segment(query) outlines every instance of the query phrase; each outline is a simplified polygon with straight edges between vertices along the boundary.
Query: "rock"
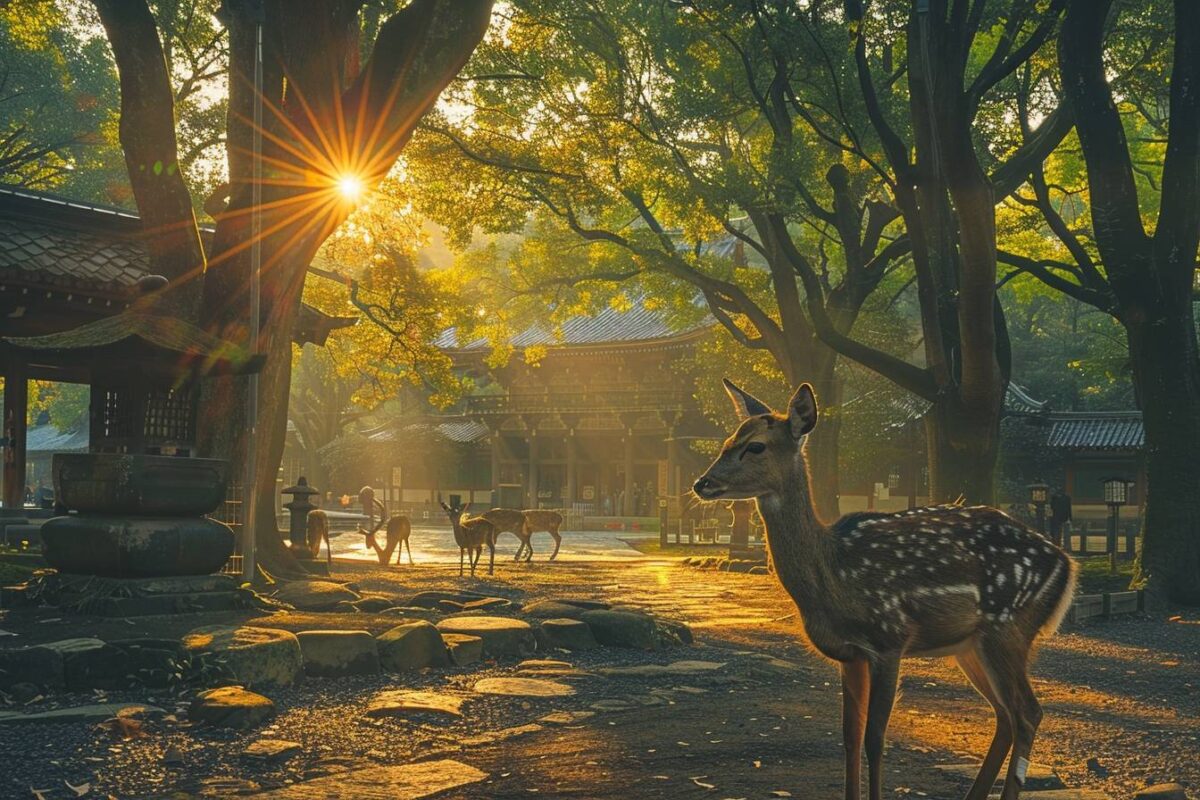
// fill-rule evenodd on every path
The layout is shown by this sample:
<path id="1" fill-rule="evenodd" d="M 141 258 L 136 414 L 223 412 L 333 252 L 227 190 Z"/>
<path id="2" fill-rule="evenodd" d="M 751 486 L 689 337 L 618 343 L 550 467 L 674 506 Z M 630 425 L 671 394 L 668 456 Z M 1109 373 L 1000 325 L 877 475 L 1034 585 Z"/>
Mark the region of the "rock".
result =
<path id="1" fill-rule="evenodd" d="M 39 722 L 52 723 L 82 722 L 97 723 L 116 717 L 126 717 L 139 714 L 161 714 L 165 711 L 159 707 L 138 703 L 99 703 L 26 714 L 15 712 L 0 712 L 0 724 L 33 723 Z"/>
<path id="2" fill-rule="evenodd" d="M 545 724 L 556 725 L 569 725 L 584 721 L 594 716 L 596 712 L 588 711 L 556 711 L 542 716 L 538 721 Z"/>
<path id="3" fill-rule="evenodd" d="M 441 635 L 455 665 L 464 666 L 477 662 L 482 659 L 483 647 L 483 641 L 481 637 L 465 634 L 445 633 Z"/>
<path id="4" fill-rule="evenodd" d="M 346 613 L 353 614 L 360 613 L 360 609 L 352 602 L 343 600 L 338 602 L 329 610 L 334 613 Z"/>
<path id="5" fill-rule="evenodd" d="M 380 664 L 384 670 L 397 671 L 450 666 L 450 656 L 438 628 L 428 621 L 418 620 L 401 624 L 378 636 L 377 642 Z"/>
<path id="6" fill-rule="evenodd" d="M 66 688 L 77 692 L 91 688 L 113 688 L 115 675 L 124 675 L 121 661 L 123 653 L 97 638 L 84 637 L 57 641 L 43 644 L 39 646 L 56 652 L 62 657 Z"/>
<path id="7" fill-rule="evenodd" d="M 597 712 L 611 712 L 628 710 L 637 707 L 638 704 L 618 699 L 604 699 L 592 703 L 590 708 Z"/>
<path id="8" fill-rule="evenodd" d="M 693 635 L 688 625 L 679 621 L 663 619 L 656 619 L 656 629 L 661 645 L 668 646 L 691 645 L 693 641 Z"/>
<path id="9" fill-rule="evenodd" d="M 593 635 L 600 644 L 608 646 L 647 650 L 656 649 L 659 645 L 659 638 L 656 633 L 655 619 L 648 615 L 636 612 L 609 610 L 591 610 L 583 613 L 580 618 L 590 626 Z"/>
<path id="10" fill-rule="evenodd" d="M 576 690 L 569 685 L 559 682 L 535 678 L 518 678 L 498 677 L 496 678 L 486 678 L 476 682 L 473 688 L 476 693 L 524 697 L 559 697 L 573 695 Z"/>
<path id="11" fill-rule="evenodd" d="M 321 677 L 336 677 L 376 673 L 380 671 L 380 660 L 375 638 L 367 631 L 317 630 L 297 633 L 306 675 Z"/>
<path id="12" fill-rule="evenodd" d="M 599 674 L 612 677 L 627 676 L 687 676 L 701 674 L 722 669 L 727 665 L 723 662 L 697 661 L 679 661 L 664 665 L 654 664 L 649 664 L 620 667 L 601 668 L 596 670 Z"/>
<path id="13" fill-rule="evenodd" d="M 445 619 L 438 623 L 438 629 L 444 633 L 457 633 L 478 636 L 483 640 L 483 658 L 496 658 L 508 656 L 521 657 L 536 651 L 536 642 L 531 626 L 523 621 L 509 618 L 480 616 L 464 616 Z"/>
<path id="14" fill-rule="evenodd" d="M 138 639 L 109 641 L 110 645 L 123 653 L 123 673 L 125 682 L 114 684 L 128 687 L 130 679 L 137 685 L 155 688 L 166 688 L 179 682 L 190 665 L 190 655 L 179 639 L 169 639 L 146 638 Z"/>
<path id="15" fill-rule="evenodd" d="M 353 605 L 360 611 L 368 613 L 378 613 L 393 607 L 396 605 L 392 599 L 378 596 L 369 596 L 353 602 Z"/>
<path id="16" fill-rule="evenodd" d="M 603 610 L 609 608 L 609 604 L 596 601 L 592 601 L 569 599 L 548 599 L 529 604 L 522 609 L 522 613 L 539 618 L 573 618 L 578 619 L 583 612 L 590 610 Z"/>
<path id="17" fill-rule="evenodd" d="M 324 611 L 333 609 L 337 604 L 344 601 L 352 603 L 361 599 L 359 594 L 337 583 L 319 580 L 283 582 L 272 596 L 276 599 L 289 604 L 299 610 L 314 611 Z"/>
<path id="18" fill-rule="evenodd" d="M 28 703 L 41 695 L 43 690 L 35 684 L 26 682 L 24 683 L 17 683 L 8 687 L 7 693 L 12 702 L 19 705 L 23 705 Z"/>
<path id="19" fill-rule="evenodd" d="M 179 680 L 179 673 L 186 667 L 189 657 L 180 641 L 168 639 L 140 639 L 105 642 L 92 638 L 77 638 L 43 644 L 38 647 L 56 652 L 61 657 L 66 688 L 74 691 L 125 688 L 139 685 L 164 688 Z"/>
<path id="20" fill-rule="evenodd" d="M 268 761 L 274 761 L 284 759 L 301 751 L 302 747 L 300 743 L 284 740 L 265 738 L 251 743 L 241 752 L 244 757 Z"/>
<path id="21" fill-rule="evenodd" d="M 438 611 L 449 614 L 462 612 L 465 608 L 465 604 L 453 600 L 444 599 L 439 600 L 436 607 Z"/>
<path id="22" fill-rule="evenodd" d="M 322 800 L 339 797 L 379 800 L 397 798 L 408 800 L 422 800 L 458 788 L 481 782 L 487 778 L 487 774 L 466 764 L 448 759 L 443 759 L 393 766 L 373 766 L 340 772 L 336 774 L 305 781 L 262 793 L 256 796 L 269 800 Z M 486 796 L 486 793 L 471 792 L 461 796 Z"/>
<path id="23" fill-rule="evenodd" d="M 496 597 L 488 597 L 481 599 L 468 602 L 463 605 L 464 610 L 472 611 L 491 610 L 499 610 L 512 608 L 514 604 L 508 599 Z"/>
<path id="24" fill-rule="evenodd" d="M 458 695 L 441 692 L 397 690 L 383 692 L 377 695 L 370 701 L 366 715 L 373 718 L 395 716 L 406 716 L 411 713 L 430 713 L 462 717 L 462 707 L 468 698 Z"/>
<path id="25" fill-rule="evenodd" d="M 205 691 L 199 694 L 188 708 L 188 719 L 194 722 L 220 727 L 242 729 L 254 727 L 273 717 L 276 712 L 275 705 L 269 698 L 237 686 L 229 686 Z"/>
<path id="26" fill-rule="evenodd" d="M 1147 787 L 1135 792 L 1132 800 L 1188 800 L 1184 787 L 1177 783 L 1166 783 Z"/>
<path id="27" fill-rule="evenodd" d="M 393 606 L 380 613 L 389 616 L 395 616 L 403 618 L 431 620 L 437 619 L 440 615 L 438 611 L 431 609 L 421 607 L 407 606 Z"/>
<path id="28" fill-rule="evenodd" d="M 56 650 L 43 647 L 27 647 L 8 650 L 0 650 L 0 689 L 7 689 L 19 684 L 30 684 L 51 689 L 65 689 L 65 672 L 62 654 Z"/>
<path id="29" fill-rule="evenodd" d="M 501 729 L 474 736 L 470 736 L 457 740 L 462 747 L 475 747 L 493 744 L 544 730 L 542 726 L 533 722 L 528 724 Z"/>
<path id="30" fill-rule="evenodd" d="M 193 658 L 198 658 L 223 665 L 234 679 L 251 688 L 291 685 L 302 672 L 303 661 L 299 643 L 295 635 L 287 631 L 247 626 L 205 626 L 192 631 L 184 637 L 183 643 Z"/>
<path id="31" fill-rule="evenodd" d="M 598 643 L 593 635 L 590 626 L 582 620 L 561 617 L 544 620 L 540 626 L 542 640 L 547 648 L 560 648 L 572 651 L 589 649 L 597 647 Z"/>
<path id="32" fill-rule="evenodd" d="M 1092 757 L 1086 760 L 1086 767 L 1089 772 L 1099 777 L 1105 777 L 1109 774 L 1109 770 L 1095 757 Z"/>
<path id="33" fill-rule="evenodd" d="M 769 568 L 764 565 L 758 565 L 751 568 L 748 574 L 757 575 L 769 575 Z"/>
<path id="34" fill-rule="evenodd" d="M 417 594 L 407 600 L 403 605 L 433 610 L 437 609 L 440 601 L 445 600 L 462 605 L 485 598 L 487 596 L 477 593 L 465 592 L 424 591 Z"/>

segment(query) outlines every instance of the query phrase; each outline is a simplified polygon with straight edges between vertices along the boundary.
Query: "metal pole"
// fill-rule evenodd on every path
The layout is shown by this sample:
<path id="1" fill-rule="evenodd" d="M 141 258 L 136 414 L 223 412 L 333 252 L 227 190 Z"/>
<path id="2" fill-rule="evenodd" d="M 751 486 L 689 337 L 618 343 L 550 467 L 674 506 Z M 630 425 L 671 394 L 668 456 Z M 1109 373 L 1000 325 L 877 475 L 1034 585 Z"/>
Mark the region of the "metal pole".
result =
<path id="1" fill-rule="evenodd" d="M 262 172 L 262 102 L 263 80 L 263 13 L 261 3 L 252 3 L 251 7 L 256 14 L 252 148 L 252 175 L 250 273 L 250 299 L 249 340 L 251 353 L 257 353 L 259 349 L 260 323 L 260 295 Z M 259 381 L 257 373 L 252 373 L 248 379 L 246 461 L 243 494 L 243 521 L 242 532 L 243 554 L 243 579 L 253 583 L 257 576 L 255 523 L 256 513 L 256 477 L 258 402 Z"/>

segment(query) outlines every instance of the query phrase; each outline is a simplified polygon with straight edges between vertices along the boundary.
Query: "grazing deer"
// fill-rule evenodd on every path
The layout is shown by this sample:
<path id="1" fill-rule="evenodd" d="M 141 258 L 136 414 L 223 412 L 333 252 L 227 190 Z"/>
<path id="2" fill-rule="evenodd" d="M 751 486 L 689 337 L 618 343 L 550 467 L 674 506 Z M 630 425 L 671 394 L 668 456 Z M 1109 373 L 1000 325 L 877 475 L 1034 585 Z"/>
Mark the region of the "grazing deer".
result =
<path id="1" fill-rule="evenodd" d="M 315 509 L 308 512 L 306 519 L 306 547 L 302 548 L 293 547 L 299 556 L 315 559 L 319 556 L 321 541 L 325 542 L 327 554 L 327 563 L 331 564 L 331 550 L 329 540 L 329 521 L 326 512 L 320 509 Z"/>
<path id="2" fill-rule="evenodd" d="M 562 515 L 554 511 L 538 509 L 530 509 L 522 512 L 525 519 L 525 529 L 526 535 L 522 545 L 526 552 L 526 561 L 532 560 L 533 552 L 531 541 L 533 533 L 544 531 L 549 533 L 554 539 L 554 550 L 548 560 L 554 560 L 559 550 L 562 537 L 558 531 L 563 521 Z M 519 549 L 517 556 L 519 560 L 521 553 Z"/>
<path id="3" fill-rule="evenodd" d="M 494 526 L 496 535 L 503 533 L 511 533 L 519 539 L 520 543 L 513 561 L 518 561 L 529 544 L 530 533 L 528 529 L 525 513 L 519 510 L 503 508 L 494 508 L 482 513 L 479 517 L 487 520 Z"/>
<path id="4" fill-rule="evenodd" d="M 724 384 L 743 421 L 692 489 L 701 499 L 754 499 L 766 526 L 768 547 L 778 577 L 799 609 L 807 638 L 817 651 L 840 665 L 843 694 L 843 734 L 846 751 L 845 798 L 860 798 L 860 764 L 865 731 L 871 800 L 882 800 L 882 746 L 896 694 L 900 661 L 904 657 L 954 656 L 967 678 L 996 711 L 996 732 L 967 800 L 986 800 L 1008 752 L 1012 752 L 1002 794 L 1003 800 L 1019 798 L 1042 712 L 1027 675 L 1034 639 L 1055 631 L 1073 596 L 1076 568 L 1068 555 L 1039 534 L 992 507 L 939 506 L 894 514 L 863 512 L 847 515 L 828 527 L 814 514 L 803 441 L 817 422 L 817 405 L 811 386 L 804 384 L 795 392 L 785 414 L 779 414 L 726 380 Z"/>
<path id="5" fill-rule="evenodd" d="M 372 530 L 358 528 L 365 535 L 367 545 L 375 552 L 381 565 L 387 565 L 393 553 L 396 552 L 398 566 L 406 548 L 410 565 L 414 565 L 409 541 L 412 528 L 409 518 L 400 514 L 394 514 L 386 521 L 385 546 L 381 548 L 377 543 L 375 534 L 378 529 L 378 525 Z"/>
<path id="6" fill-rule="evenodd" d="M 448 515 L 452 525 L 455 541 L 460 549 L 460 578 L 464 572 L 463 559 L 465 553 L 470 561 L 470 575 L 474 578 L 476 566 L 481 556 L 482 549 L 485 545 L 489 548 L 490 554 L 488 574 L 494 574 L 495 543 L 497 532 L 493 524 L 483 517 L 465 518 L 467 507 L 451 507 L 442 501 L 441 505 Z"/>

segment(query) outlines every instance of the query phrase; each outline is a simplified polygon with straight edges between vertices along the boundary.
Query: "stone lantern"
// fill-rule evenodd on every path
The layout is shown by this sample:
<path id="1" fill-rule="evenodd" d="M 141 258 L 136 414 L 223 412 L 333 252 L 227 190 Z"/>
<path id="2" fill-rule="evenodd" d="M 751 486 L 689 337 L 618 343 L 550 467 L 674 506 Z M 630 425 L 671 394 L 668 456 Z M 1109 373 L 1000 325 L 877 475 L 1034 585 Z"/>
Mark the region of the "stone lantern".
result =
<path id="1" fill-rule="evenodd" d="M 309 485 L 305 476 L 300 476 L 296 485 L 284 488 L 281 493 L 285 495 L 290 495 L 294 499 L 282 505 L 290 512 L 290 538 L 293 548 L 307 548 L 306 534 L 308 513 L 319 508 L 311 500 L 312 496 L 319 495 L 319 491 Z"/>

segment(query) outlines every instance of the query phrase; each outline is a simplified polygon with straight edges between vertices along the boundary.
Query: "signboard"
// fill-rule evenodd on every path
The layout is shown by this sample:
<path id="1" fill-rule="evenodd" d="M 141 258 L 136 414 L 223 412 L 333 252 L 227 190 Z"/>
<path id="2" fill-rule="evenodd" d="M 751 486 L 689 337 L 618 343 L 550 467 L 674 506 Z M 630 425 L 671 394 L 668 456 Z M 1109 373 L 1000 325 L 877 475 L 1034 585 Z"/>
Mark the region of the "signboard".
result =
<path id="1" fill-rule="evenodd" d="M 586 501 L 591 501 L 595 499 L 595 487 L 592 485 L 586 485 L 581 488 L 581 498 Z"/>
<path id="2" fill-rule="evenodd" d="M 391 472 L 391 485 L 397 487 L 402 486 L 402 467 L 398 466 L 393 466 Z"/>
<path id="3" fill-rule="evenodd" d="M 668 460 L 659 460 L 657 463 L 657 494 L 662 495 L 668 494 Z"/>

